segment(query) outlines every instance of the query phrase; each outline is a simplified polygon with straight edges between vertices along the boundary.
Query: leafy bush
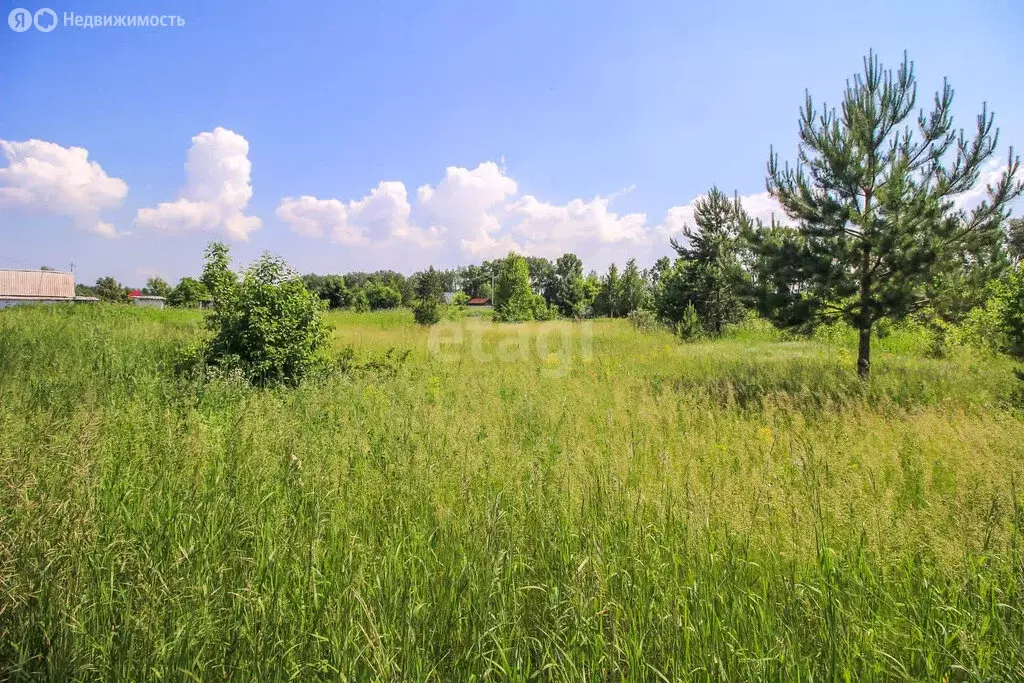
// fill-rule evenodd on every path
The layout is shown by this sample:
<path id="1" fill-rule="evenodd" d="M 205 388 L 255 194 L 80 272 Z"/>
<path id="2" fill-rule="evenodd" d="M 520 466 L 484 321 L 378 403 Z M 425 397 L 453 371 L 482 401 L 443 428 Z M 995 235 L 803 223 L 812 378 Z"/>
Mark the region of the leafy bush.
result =
<path id="1" fill-rule="evenodd" d="M 544 297 L 539 295 L 534 295 L 533 310 L 533 319 L 540 321 L 553 320 L 558 317 L 558 309 L 554 306 L 549 306 Z"/>
<path id="2" fill-rule="evenodd" d="M 451 303 L 452 305 L 458 308 L 465 308 L 470 300 L 470 296 L 463 292 L 458 292 L 454 294 Z"/>
<path id="3" fill-rule="evenodd" d="M 367 312 L 371 310 L 369 299 L 365 290 L 366 289 L 359 289 L 352 297 L 352 308 L 357 312 Z"/>
<path id="4" fill-rule="evenodd" d="M 997 297 L 993 297 L 985 305 L 972 309 L 965 317 L 961 324 L 949 329 L 949 334 L 951 342 L 958 345 L 968 346 L 993 352 L 1000 351 L 1005 345 L 1002 321 L 1002 301 Z"/>
<path id="5" fill-rule="evenodd" d="M 1004 343 L 1007 351 L 1018 358 L 1024 358 L 1024 264 L 1018 266 L 1003 279 L 999 286 L 996 298 Z"/>
<path id="6" fill-rule="evenodd" d="M 369 310 L 379 310 L 395 308 L 402 304 L 402 294 L 396 289 L 392 287 L 374 282 L 369 282 L 363 288 L 361 292 L 365 294 Z"/>
<path id="7" fill-rule="evenodd" d="M 205 299 L 210 295 L 202 283 L 190 277 L 183 277 L 179 282 L 171 291 L 167 299 L 167 304 L 176 307 L 196 307 Z"/>
<path id="8" fill-rule="evenodd" d="M 414 317 L 417 323 L 424 325 L 433 325 L 439 322 L 441 318 L 441 307 L 437 301 L 431 298 L 422 300 L 417 303 L 414 309 Z"/>
<path id="9" fill-rule="evenodd" d="M 655 313 L 649 309 L 643 308 L 631 311 L 627 317 L 634 327 L 641 332 L 650 332 L 655 330 L 659 325 L 657 317 Z"/>
<path id="10" fill-rule="evenodd" d="M 97 279 L 94 287 L 95 295 L 103 301 L 119 303 L 126 303 L 130 301 L 127 289 L 112 277 L 108 276 Z"/>
<path id="11" fill-rule="evenodd" d="M 214 307 L 206 325 L 215 333 L 206 351 L 207 363 L 229 369 L 238 368 L 250 382 L 259 384 L 271 382 L 296 383 L 323 364 L 322 350 L 328 340 L 328 331 L 322 319 L 323 303 L 303 283 L 281 258 L 265 254 L 246 270 L 241 282 L 229 268 L 228 250 L 224 244 L 214 243 L 207 250 L 203 279 L 214 299 Z"/>

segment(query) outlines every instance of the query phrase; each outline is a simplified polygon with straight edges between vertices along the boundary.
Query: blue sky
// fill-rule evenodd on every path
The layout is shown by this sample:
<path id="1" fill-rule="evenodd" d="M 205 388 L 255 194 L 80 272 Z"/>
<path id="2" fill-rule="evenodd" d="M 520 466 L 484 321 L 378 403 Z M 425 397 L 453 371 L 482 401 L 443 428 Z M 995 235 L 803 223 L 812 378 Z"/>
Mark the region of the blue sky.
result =
<path id="1" fill-rule="evenodd" d="M 408 272 L 427 266 L 475 262 L 515 248 L 549 256 L 573 249 L 594 269 L 636 255 L 644 264 L 666 251 L 668 234 L 682 227 L 693 199 L 713 184 L 742 195 L 755 215 L 770 215 L 772 205 L 764 193 L 764 168 L 770 145 L 791 160 L 796 152 L 797 113 L 806 88 L 819 100 L 834 102 L 870 47 L 894 66 L 906 49 L 916 66 L 923 105 L 947 75 L 956 90 L 956 123 L 970 128 L 984 100 L 995 113 L 1002 147 L 1024 146 L 1023 5 L 1018 2 L 705 3 L 481 2 L 55 2 L 3 1 L 3 18 L 14 8 L 52 7 L 61 19 L 53 32 L 16 32 L 0 23 L 0 140 L 8 142 L 0 167 L 0 267 L 75 266 L 80 282 L 108 274 L 138 286 L 152 273 L 172 280 L 199 271 L 203 246 L 211 239 L 229 239 L 240 263 L 266 250 L 283 255 L 300 271 L 334 272 L 389 267 Z M 62 25 L 67 12 L 83 15 L 181 15 L 183 27 L 86 29 Z"/>

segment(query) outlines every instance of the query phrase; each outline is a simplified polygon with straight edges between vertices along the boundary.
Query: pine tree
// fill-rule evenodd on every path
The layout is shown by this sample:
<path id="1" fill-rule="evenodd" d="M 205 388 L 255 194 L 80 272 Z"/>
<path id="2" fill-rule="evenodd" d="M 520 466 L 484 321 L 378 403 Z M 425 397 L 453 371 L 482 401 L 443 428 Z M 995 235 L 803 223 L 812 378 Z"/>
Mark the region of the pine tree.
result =
<path id="1" fill-rule="evenodd" d="M 947 82 L 937 95 L 931 113 L 920 112 L 914 126 L 909 122 L 916 105 L 916 80 L 907 57 L 895 72 L 884 70 L 873 53 L 864 59 L 864 72 L 847 85 L 841 108 L 816 110 L 808 93 L 799 122 L 800 143 L 796 167 L 781 166 L 773 149 L 768 164 L 767 188 L 797 225 L 808 246 L 803 270 L 808 276 L 806 299 L 816 315 L 844 319 L 859 329 L 858 372 L 863 379 L 869 377 L 871 336 L 874 324 L 881 318 L 900 319 L 926 302 L 921 290 L 945 252 L 979 231 L 996 230 L 1006 217 L 1006 206 L 1024 189 L 1015 179 L 1019 161 L 1011 153 L 1000 182 L 988 188 L 988 198 L 969 213 L 957 207 L 953 199 L 976 185 L 980 169 L 996 150 L 998 133 L 993 128 L 993 118 L 983 106 L 973 138 L 953 128 L 951 109 L 954 92 Z"/>
<path id="2" fill-rule="evenodd" d="M 1018 218 L 1009 221 L 1006 226 L 1005 243 L 1006 252 L 1011 264 L 1015 266 L 1024 260 L 1024 219 Z"/>
<path id="3" fill-rule="evenodd" d="M 669 240 L 679 257 L 671 270 L 660 275 L 658 307 L 660 317 L 672 323 L 679 323 L 691 303 L 705 329 L 715 335 L 721 334 L 727 325 L 740 320 L 743 310 L 741 295 L 745 274 L 739 261 L 740 235 L 750 222 L 738 200 L 729 198 L 716 187 L 712 187 L 707 195 L 696 201 L 694 213 L 696 229 L 687 226 L 683 229 L 689 245 L 682 244 L 673 239 Z"/>
<path id="4" fill-rule="evenodd" d="M 779 327 L 790 328 L 806 328 L 813 324 L 813 312 L 805 295 L 810 277 L 807 271 L 808 257 L 807 240 L 798 229 L 773 223 L 769 226 L 749 225 L 743 233 L 745 267 L 749 275 L 744 298 L 761 315 Z"/>

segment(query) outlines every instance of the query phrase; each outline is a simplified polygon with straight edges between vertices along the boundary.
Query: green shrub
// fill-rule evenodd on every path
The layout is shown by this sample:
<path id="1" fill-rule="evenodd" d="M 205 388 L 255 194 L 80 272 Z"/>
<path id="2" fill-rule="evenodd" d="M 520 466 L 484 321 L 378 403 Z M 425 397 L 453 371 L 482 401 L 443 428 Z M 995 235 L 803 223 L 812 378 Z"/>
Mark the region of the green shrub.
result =
<path id="1" fill-rule="evenodd" d="M 553 320 L 558 317 L 558 312 L 557 308 L 553 306 L 549 306 L 543 296 L 536 294 L 533 300 L 533 319 L 540 321 Z"/>
<path id="2" fill-rule="evenodd" d="M 960 325 L 950 328 L 949 332 L 952 343 L 959 345 L 972 347 L 993 352 L 999 351 L 1005 346 L 1004 333 L 1002 326 L 1002 302 L 997 298 L 992 298 L 983 306 L 977 307 L 968 312 Z"/>
<path id="3" fill-rule="evenodd" d="M 389 286 L 374 282 L 369 282 L 363 288 L 361 292 L 365 294 L 369 310 L 381 310 L 395 308 L 402 304 L 402 297 L 401 292 L 394 288 Z"/>
<path id="4" fill-rule="evenodd" d="M 437 301 L 433 299 L 425 299 L 419 301 L 414 308 L 414 317 L 417 323 L 424 325 L 433 325 L 439 322 L 441 318 L 441 307 Z"/>
<path id="5" fill-rule="evenodd" d="M 354 294 L 352 298 L 352 308 L 357 312 L 365 313 L 371 310 L 369 299 L 365 290 L 361 289 Z"/>
<path id="6" fill-rule="evenodd" d="M 258 384 L 277 382 L 295 384 L 323 363 L 322 351 L 329 337 L 322 316 L 324 305 L 316 295 L 308 291 L 300 278 L 280 258 L 265 254 L 246 270 L 241 280 L 230 270 L 227 247 L 216 243 L 208 249 L 203 278 L 214 299 L 214 308 L 206 323 L 214 333 L 206 352 L 206 363 L 228 369 L 239 369 L 250 382 Z"/>
<path id="7" fill-rule="evenodd" d="M 659 325 L 656 314 L 652 310 L 646 309 L 637 309 L 630 312 L 627 317 L 634 327 L 641 332 L 650 332 L 656 329 Z"/>
<path id="8" fill-rule="evenodd" d="M 1000 284 L 996 298 L 999 314 L 1000 325 L 1006 350 L 1017 358 L 1024 358 L 1024 264 L 1018 266 L 1004 278 Z"/>
<path id="9" fill-rule="evenodd" d="M 191 307 L 198 307 L 201 301 L 207 298 L 209 294 L 202 283 L 190 277 L 183 277 L 179 282 L 171 291 L 167 298 L 167 304 L 170 306 L 186 308 Z"/>

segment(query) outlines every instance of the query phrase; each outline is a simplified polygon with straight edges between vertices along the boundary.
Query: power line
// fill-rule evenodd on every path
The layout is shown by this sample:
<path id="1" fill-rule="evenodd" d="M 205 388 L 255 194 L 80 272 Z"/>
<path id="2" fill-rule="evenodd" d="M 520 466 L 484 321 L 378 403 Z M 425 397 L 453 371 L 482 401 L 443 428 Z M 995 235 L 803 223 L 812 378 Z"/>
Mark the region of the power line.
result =
<path id="1" fill-rule="evenodd" d="M 32 264 L 22 260 L 4 256 L 0 254 L 0 260 L 9 262 L 23 266 L 28 268 L 32 268 Z"/>

